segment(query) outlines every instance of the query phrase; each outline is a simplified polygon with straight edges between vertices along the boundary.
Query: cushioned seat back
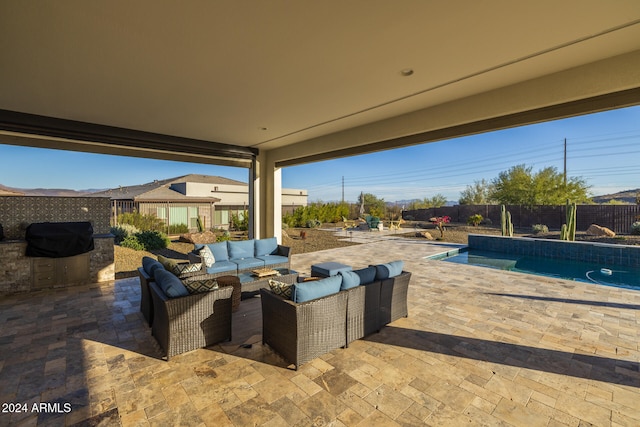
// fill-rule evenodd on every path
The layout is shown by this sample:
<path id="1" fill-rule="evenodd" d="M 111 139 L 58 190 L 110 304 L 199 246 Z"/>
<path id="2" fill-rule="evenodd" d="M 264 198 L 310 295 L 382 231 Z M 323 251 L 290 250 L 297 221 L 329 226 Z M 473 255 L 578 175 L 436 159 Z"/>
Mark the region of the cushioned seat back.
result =
<path id="1" fill-rule="evenodd" d="M 227 242 L 221 242 L 217 243 L 207 244 L 211 251 L 213 255 L 216 262 L 221 261 L 229 261 L 229 256 L 228 251 Z M 197 254 L 205 245 L 201 244 L 196 244 L 194 251 Z"/>
<path id="2" fill-rule="evenodd" d="M 276 254 L 278 247 L 277 239 L 274 237 L 271 238 L 255 240 L 255 255 L 256 257 Z"/>
<path id="3" fill-rule="evenodd" d="M 254 258 L 254 242 L 253 238 L 252 240 L 238 241 L 228 241 L 229 259 L 234 260 L 232 259 Z"/>

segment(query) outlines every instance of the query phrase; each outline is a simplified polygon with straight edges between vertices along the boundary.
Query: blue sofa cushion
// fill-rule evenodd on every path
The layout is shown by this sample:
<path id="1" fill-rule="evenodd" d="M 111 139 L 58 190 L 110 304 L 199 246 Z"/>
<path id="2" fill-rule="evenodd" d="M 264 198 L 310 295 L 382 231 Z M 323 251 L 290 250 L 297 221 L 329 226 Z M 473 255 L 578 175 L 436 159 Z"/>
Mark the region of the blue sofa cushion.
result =
<path id="1" fill-rule="evenodd" d="M 363 285 L 373 283 L 376 277 L 376 268 L 372 266 L 368 267 L 357 270 L 354 270 L 354 274 L 355 272 L 360 278 L 360 284 Z"/>
<path id="2" fill-rule="evenodd" d="M 342 279 L 341 286 L 340 290 L 345 290 L 353 288 L 360 285 L 360 276 L 352 271 L 341 271 L 337 273 Z"/>
<path id="3" fill-rule="evenodd" d="M 229 255 L 229 260 L 236 260 L 246 258 L 254 258 L 254 240 L 234 241 L 228 241 Z"/>
<path id="4" fill-rule="evenodd" d="M 252 258 L 245 258 L 243 259 L 235 259 L 230 262 L 237 264 L 238 270 L 243 270 L 263 268 L 264 266 L 264 261 L 260 259 Z"/>
<path id="5" fill-rule="evenodd" d="M 273 255 L 277 253 L 278 245 L 276 237 L 271 238 L 255 240 L 255 256 L 256 258 L 268 255 Z"/>
<path id="6" fill-rule="evenodd" d="M 167 297 L 172 298 L 190 295 L 188 291 L 179 278 L 173 274 L 163 269 L 157 269 L 155 272 L 155 280 L 158 286 L 160 287 Z"/>
<path id="7" fill-rule="evenodd" d="M 142 260 L 142 264 L 144 271 L 150 276 L 148 277 L 154 278 L 154 273 L 156 269 L 161 268 L 159 269 L 164 269 L 164 266 L 158 261 L 157 260 L 147 256 L 145 256 Z"/>
<path id="8" fill-rule="evenodd" d="M 292 300 L 297 303 L 304 302 L 330 295 L 339 292 L 342 281 L 342 277 L 337 275 L 315 281 L 312 281 L 294 284 L 292 287 Z"/>
<path id="9" fill-rule="evenodd" d="M 210 249 L 216 262 L 221 261 L 228 261 L 229 257 L 227 245 L 227 241 L 223 242 L 208 244 L 207 245 Z M 196 244 L 194 248 L 194 253 L 198 254 L 200 250 L 205 245 L 201 244 Z"/>
<path id="10" fill-rule="evenodd" d="M 210 274 L 220 273 L 225 272 L 229 272 L 233 274 L 237 273 L 237 266 L 234 262 L 228 261 L 218 261 L 211 266 L 207 268 L 207 273 Z"/>
<path id="11" fill-rule="evenodd" d="M 262 260 L 266 266 L 277 264 L 288 263 L 289 261 L 288 257 L 277 255 L 267 255 L 263 256 L 258 256 L 255 258 Z"/>
<path id="12" fill-rule="evenodd" d="M 399 261 L 395 261 L 388 263 L 373 266 L 376 268 L 376 280 L 382 280 L 394 277 L 399 275 L 402 273 L 403 267 L 404 262 L 400 260 Z"/>

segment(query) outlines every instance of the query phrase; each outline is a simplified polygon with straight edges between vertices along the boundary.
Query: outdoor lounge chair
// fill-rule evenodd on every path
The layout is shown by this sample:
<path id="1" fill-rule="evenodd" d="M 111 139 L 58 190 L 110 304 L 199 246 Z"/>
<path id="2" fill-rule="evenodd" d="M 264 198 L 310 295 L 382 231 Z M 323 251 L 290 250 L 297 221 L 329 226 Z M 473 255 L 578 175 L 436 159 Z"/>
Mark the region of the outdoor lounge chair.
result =
<path id="1" fill-rule="evenodd" d="M 167 360 L 171 357 L 185 352 L 213 345 L 217 343 L 231 339 L 231 319 L 233 286 L 225 287 L 206 292 L 192 294 L 187 296 L 170 298 L 163 292 L 155 282 L 150 282 L 148 286 L 153 302 L 153 313 L 152 334 L 164 352 Z"/>
<path id="2" fill-rule="evenodd" d="M 408 316 L 407 300 L 408 294 L 408 288 L 412 273 L 404 271 L 399 275 L 391 278 L 385 279 L 381 281 L 380 296 L 380 323 L 381 327 L 401 318 Z"/>
<path id="3" fill-rule="evenodd" d="M 340 292 L 323 297 L 300 303 L 296 303 L 280 296 L 267 289 L 261 289 L 262 318 L 263 322 L 263 344 L 267 344 L 288 362 L 294 364 L 296 370 L 303 364 L 328 352 L 347 345 L 346 336 L 346 326 L 347 292 Z"/>

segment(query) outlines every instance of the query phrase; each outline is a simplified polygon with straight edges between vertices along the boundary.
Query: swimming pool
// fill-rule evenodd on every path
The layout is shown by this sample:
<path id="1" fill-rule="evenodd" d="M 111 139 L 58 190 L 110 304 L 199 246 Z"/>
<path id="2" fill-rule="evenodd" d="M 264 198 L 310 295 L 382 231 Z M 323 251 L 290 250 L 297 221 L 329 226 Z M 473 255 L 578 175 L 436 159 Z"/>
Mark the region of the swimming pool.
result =
<path id="1" fill-rule="evenodd" d="M 512 254 L 467 248 L 452 251 L 429 258 L 455 263 L 465 264 L 546 276 L 616 287 L 640 290 L 640 268 L 625 266 L 618 266 L 607 264 L 590 263 L 580 261 Z"/>

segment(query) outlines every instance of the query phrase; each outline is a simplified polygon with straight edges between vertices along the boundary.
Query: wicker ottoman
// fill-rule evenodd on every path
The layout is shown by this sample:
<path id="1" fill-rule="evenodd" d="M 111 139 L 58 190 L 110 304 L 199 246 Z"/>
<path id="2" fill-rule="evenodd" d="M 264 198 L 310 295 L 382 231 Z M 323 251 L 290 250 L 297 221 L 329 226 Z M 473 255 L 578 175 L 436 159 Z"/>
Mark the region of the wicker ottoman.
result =
<path id="1" fill-rule="evenodd" d="M 216 278 L 219 287 L 233 286 L 232 301 L 232 311 L 234 312 L 238 310 L 240 305 L 241 297 L 241 284 L 240 279 L 236 276 L 227 275 L 225 276 L 221 276 Z"/>
<path id="2" fill-rule="evenodd" d="M 332 276 L 337 275 L 339 271 L 351 271 L 352 267 L 347 265 L 336 262 L 325 262 L 323 263 L 315 264 L 311 266 L 311 275 L 315 277 L 328 277 Z"/>

